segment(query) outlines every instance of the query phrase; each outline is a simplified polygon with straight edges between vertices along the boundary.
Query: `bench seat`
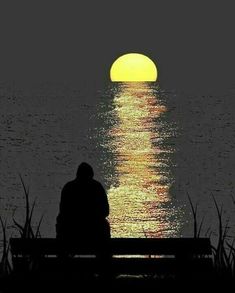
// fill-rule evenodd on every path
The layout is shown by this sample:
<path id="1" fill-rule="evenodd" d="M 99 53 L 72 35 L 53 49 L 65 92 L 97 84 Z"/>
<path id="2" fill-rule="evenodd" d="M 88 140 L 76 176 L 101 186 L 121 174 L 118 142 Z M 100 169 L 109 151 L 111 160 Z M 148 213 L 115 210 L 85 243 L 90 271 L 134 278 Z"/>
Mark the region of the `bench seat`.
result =
<path id="1" fill-rule="evenodd" d="M 109 263 L 110 269 L 114 274 L 158 274 L 175 275 L 181 273 L 193 276 L 206 276 L 212 269 L 211 246 L 209 238 L 153 238 L 112 238 L 109 243 L 109 249 L 112 257 Z M 85 245 L 83 246 L 76 243 L 69 247 L 69 251 L 73 256 L 62 260 L 56 256 L 64 251 L 64 244 L 56 239 L 47 238 L 29 239 L 12 238 L 10 242 L 13 266 L 15 271 L 20 271 L 23 269 L 28 269 L 31 260 L 37 259 L 36 264 L 37 269 L 43 271 L 54 271 L 63 269 L 71 271 L 97 273 L 100 268 L 100 260 L 95 257 L 96 252 L 93 246 Z"/>

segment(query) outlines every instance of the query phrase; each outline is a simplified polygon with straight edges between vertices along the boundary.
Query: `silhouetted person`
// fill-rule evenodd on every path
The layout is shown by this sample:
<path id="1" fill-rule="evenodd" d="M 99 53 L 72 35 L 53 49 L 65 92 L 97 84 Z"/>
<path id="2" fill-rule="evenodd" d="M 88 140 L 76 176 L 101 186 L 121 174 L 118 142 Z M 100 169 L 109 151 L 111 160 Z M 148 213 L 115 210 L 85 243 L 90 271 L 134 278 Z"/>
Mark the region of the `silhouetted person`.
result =
<path id="1" fill-rule="evenodd" d="M 94 173 L 92 167 L 88 164 L 83 162 L 79 165 L 75 179 L 67 183 L 62 189 L 59 213 L 56 226 L 57 238 L 65 240 L 76 240 L 97 241 L 109 238 L 110 236 L 110 231 L 109 224 L 106 218 L 109 214 L 109 206 L 106 193 L 101 183 L 93 179 Z"/>
<path id="2" fill-rule="evenodd" d="M 56 226 L 56 236 L 61 242 L 63 249 L 58 255 L 61 261 L 62 267 L 66 267 L 67 274 L 70 267 L 66 265 L 69 257 L 73 255 L 72 250 L 76 250 L 80 248 L 82 254 L 83 248 L 93 252 L 96 256 L 98 266 L 97 271 L 101 279 L 108 280 L 110 273 L 110 262 L 111 256 L 109 248 L 110 230 L 109 224 L 106 218 L 109 214 L 109 206 L 106 193 L 101 183 L 93 179 L 94 173 L 92 167 L 86 163 L 81 163 L 78 168 L 76 178 L 65 185 L 62 190 L 59 213 L 57 217 Z M 85 278 L 86 272 L 82 267 L 80 272 Z M 90 268 L 92 272 L 94 268 Z"/>

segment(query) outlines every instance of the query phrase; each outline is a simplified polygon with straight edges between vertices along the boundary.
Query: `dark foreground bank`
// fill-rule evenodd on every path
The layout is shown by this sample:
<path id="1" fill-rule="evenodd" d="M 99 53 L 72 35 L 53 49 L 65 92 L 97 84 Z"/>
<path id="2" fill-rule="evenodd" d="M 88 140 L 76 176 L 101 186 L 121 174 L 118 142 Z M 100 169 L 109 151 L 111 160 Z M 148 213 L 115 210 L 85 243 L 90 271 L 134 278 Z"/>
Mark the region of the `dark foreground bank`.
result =
<path id="1" fill-rule="evenodd" d="M 76 291 L 81 292 L 100 292 L 100 290 L 110 292 L 128 290 L 139 292 L 151 292 L 154 290 L 174 290 L 178 289 L 183 290 L 198 291 L 206 288 L 212 290 L 219 289 L 223 290 L 230 289 L 235 289 L 235 284 L 234 280 L 223 279 L 205 280 L 188 280 L 187 278 L 179 280 L 164 278 L 163 279 L 159 278 L 155 279 L 147 276 L 133 277 L 124 276 L 111 279 L 101 279 L 97 277 L 87 277 L 79 278 L 75 275 L 66 275 L 42 276 L 36 275 L 26 276 L 20 275 L 12 275 L 1 280 L 0 285 L 0 293 L 23 292 L 41 292 L 72 292 Z"/>

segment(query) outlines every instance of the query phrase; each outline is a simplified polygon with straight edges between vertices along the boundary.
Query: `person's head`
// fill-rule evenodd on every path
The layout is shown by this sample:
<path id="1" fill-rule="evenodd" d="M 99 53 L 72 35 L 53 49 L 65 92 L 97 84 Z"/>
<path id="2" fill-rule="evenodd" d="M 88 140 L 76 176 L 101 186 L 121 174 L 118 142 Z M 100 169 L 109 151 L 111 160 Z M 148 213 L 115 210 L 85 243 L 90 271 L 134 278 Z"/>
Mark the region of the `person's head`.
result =
<path id="1" fill-rule="evenodd" d="M 92 179 L 94 175 L 94 173 L 93 169 L 88 163 L 84 162 L 82 162 L 78 167 L 77 172 L 76 174 L 77 178 L 88 179 Z"/>

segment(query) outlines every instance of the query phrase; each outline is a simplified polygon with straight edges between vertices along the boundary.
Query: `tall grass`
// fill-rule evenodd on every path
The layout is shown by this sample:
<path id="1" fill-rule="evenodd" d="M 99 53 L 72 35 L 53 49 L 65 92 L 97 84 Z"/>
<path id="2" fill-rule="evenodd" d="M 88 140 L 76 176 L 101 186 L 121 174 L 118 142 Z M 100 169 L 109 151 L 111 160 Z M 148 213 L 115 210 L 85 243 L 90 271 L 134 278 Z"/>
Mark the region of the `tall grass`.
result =
<path id="1" fill-rule="evenodd" d="M 235 258 L 234 239 L 231 245 L 229 242 L 228 232 L 229 228 L 229 221 L 226 221 L 226 223 L 224 226 L 223 215 L 223 205 L 219 206 L 214 196 L 212 195 L 217 214 L 218 222 L 218 238 L 217 245 L 212 247 L 214 259 L 214 264 L 216 272 L 220 277 L 227 278 L 234 278 L 235 276 L 235 272 L 234 268 L 235 262 Z"/>
<path id="2" fill-rule="evenodd" d="M 223 205 L 219 206 L 213 194 L 212 197 L 217 215 L 218 224 L 217 233 L 217 241 L 216 245 L 211 245 L 212 249 L 214 269 L 217 277 L 225 279 L 235 279 L 235 239 L 231 242 L 229 239 L 228 230 L 229 232 L 229 220 L 224 223 L 223 214 L 224 210 L 223 209 Z M 189 202 L 192 211 L 193 221 L 193 232 L 194 238 L 199 238 L 201 235 L 202 228 L 204 221 L 204 216 L 200 222 L 198 216 L 198 202 L 194 205 L 188 193 Z M 206 237 L 210 229 L 209 227 L 205 235 Z M 235 204 L 235 200 L 232 196 L 233 204 Z M 210 232 L 209 239 L 211 235 Z"/>
<path id="3" fill-rule="evenodd" d="M 14 213 L 13 216 L 13 221 L 14 225 L 13 226 L 19 233 L 21 238 L 26 239 L 34 239 L 40 237 L 41 237 L 40 230 L 41 225 L 43 218 L 43 214 L 41 217 L 38 223 L 35 228 L 33 227 L 32 222 L 33 215 L 36 203 L 36 199 L 34 200 L 32 205 L 30 205 L 29 194 L 29 188 L 27 188 L 25 184 L 21 175 L 19 175 L 21 183 L 23 188 L 25 201 L 25 215 L 23 223 L 18 222 L 14 217 Z M 6 229 L 7 225 L 7 220 L 3 221 L 2 217 L 0 215 L 0 223 L 3 237 L 2 242 L 3 249 L 2 250 L 2 255 L 0 261 L 0 276 L 4 276 L 8 275 L 12 272 L 12 268 L 10 260 L 10 247 L 9 240 L 7 237 Z"/>
<path id="4" fill-rule="evenodd" d="M 195 206 L 194 206 L 190 197 L 188 193 L 187 193 L 190 205 L 192 211 L 193 219 L 193 228 L 194 238 L 199 238 L 201 233 L 202 228 L 204 220 L 204 216 L 200 223 L 198 223 L 198 201 Z"/>
<path id="5" fill-rule="evenodd" d="M 25 219 L 23 224 L 21 224 L 17 221 L 15 219 L 13 215 L 13 221 L 15 225 L 16 228 L 20 234 L 21 238 L 27 239 L 32 238 L 37 238 L 41 236 L 40 233 L 40 228 L 43 218 L 43 214 L 41 217 L 36 227 L 36 228 L 35 232 L 32 225 L 32 219 L 34 210 L 36 203 L 36 198 L 33 202 L 32 206 L 30 206 L 29 195 L 29 188 L 27 188 L 23 180 L 21 175 L 19 175 L 24 192 L 25 202 Z"/>
<path id="6" fill-rule="evenodd" d="M 2 254 L 0 262 L 0 275 L 1 277 L 6 276 L 10 274 L 12 270 L 9 259 L 9 242 L 7 239 L 6 226 L 7 228 L 7 220 L 3 221 L 2 217 L 0 215 L 0 221 L 2 232 L 3 237 L 2 244 L 3 249 L 2 250 Z"/>

